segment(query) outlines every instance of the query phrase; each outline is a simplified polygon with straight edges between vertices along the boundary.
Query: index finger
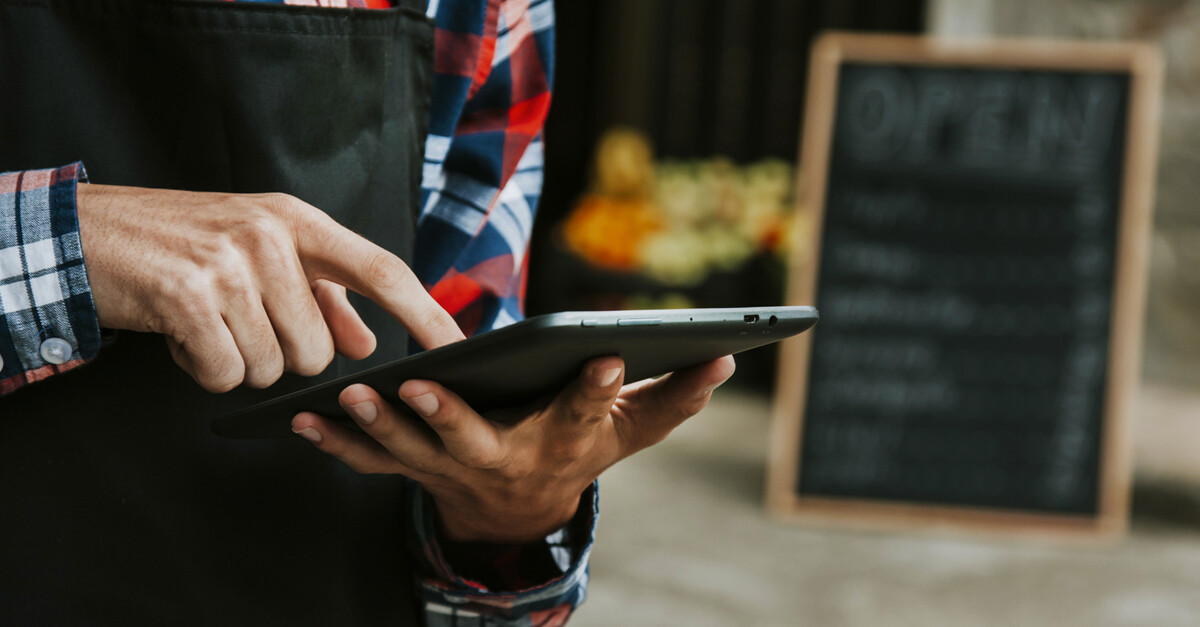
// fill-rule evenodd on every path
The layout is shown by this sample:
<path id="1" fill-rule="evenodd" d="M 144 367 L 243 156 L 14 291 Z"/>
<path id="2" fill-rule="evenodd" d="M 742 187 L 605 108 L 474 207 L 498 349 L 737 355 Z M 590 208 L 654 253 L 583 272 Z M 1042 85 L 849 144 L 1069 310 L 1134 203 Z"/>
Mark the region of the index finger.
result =
<path id="1" fill-rule="evenodd" d="M 339 224 L 327 215 L 318 211 L 318 216 L 302 221 L 297 231 L 297 251 L 310 280 L 326 279 L 342 285 L 376 302 L 400 321 L 423 347 L 432 348 L 464 339 L 464 335 L 454 320 L 429 294 L 410 268 L 395 255 Z"/>

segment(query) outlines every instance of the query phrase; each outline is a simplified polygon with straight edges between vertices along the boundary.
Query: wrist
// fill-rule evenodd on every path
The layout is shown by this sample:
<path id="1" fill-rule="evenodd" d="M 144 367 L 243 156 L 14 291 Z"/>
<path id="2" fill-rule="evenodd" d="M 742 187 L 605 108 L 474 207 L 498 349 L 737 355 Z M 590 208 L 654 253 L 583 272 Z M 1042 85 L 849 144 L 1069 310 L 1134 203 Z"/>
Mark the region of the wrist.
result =
<path id="1" fill-rule="evenodd" d="M 444 537 L 454 542 L 483 542 L 501 544 L 520 544 L 541 540 L 567 525 L 578 511 L 581 497 L 581 493 L 569 499 L 560 500 L 553 504 L 531 507 L 529 502 L 508 502 L 498 507 L 488 507 L 484 504 L 461 502 L 433 496 L 439 533 Z"/>
<path id="2" fill-rule="evenodd" d="M 599 509 L 598 491 L 595 482 L 584 490 L 575 516 L 562 527 L 533 541 L 519 544 L 499 544 L 483 542 L 455 542 L 442 534 L 432 494 L 413 481 L 406 495 L 406 503 L 415 524 L 409 525 L 409 542 L 420 565 L 424 592 L 435 602 L 445 605 L 461 605 L 464 595 L 522 594 L 536 590 L 538 595 L 553 595 L 575 589 L 585 583 L 588 555 L 593 545 Z"/>

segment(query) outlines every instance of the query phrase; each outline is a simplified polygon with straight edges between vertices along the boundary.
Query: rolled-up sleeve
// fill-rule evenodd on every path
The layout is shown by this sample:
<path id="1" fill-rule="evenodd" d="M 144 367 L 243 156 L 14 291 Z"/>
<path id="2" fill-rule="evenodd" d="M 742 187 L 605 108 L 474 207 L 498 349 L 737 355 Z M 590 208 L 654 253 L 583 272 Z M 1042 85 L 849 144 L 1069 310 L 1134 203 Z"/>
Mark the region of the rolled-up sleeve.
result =
<path id="1" fill-rule="evenodd" d="M 589 559 L 594 541 L 599 512 L 598 486 L 595 482 L 583 493 L 577 513 L 570 523 L 541 541 L 519 545 L 496 545 L 480 543 L 458 546 L 439 536 L 433 500 L 414 483 L 407 496 L 409 541 L 419 566 L 418 585 L 427 627 L 487 626 L 492 627 L 552 627 L 564 625 L 586 598 Z"/>
<path id="2" fill-rule="evenodd" d="M 100 346 L 100 332 L 82 252 L 76 208 L 76 184 L 87 179 L 82 164 L 77 163 L 54 169 L 0 173 L 0 361 L 0 393 L 8 393 L 22 386 L 77 367 L 95 356 Z"/>

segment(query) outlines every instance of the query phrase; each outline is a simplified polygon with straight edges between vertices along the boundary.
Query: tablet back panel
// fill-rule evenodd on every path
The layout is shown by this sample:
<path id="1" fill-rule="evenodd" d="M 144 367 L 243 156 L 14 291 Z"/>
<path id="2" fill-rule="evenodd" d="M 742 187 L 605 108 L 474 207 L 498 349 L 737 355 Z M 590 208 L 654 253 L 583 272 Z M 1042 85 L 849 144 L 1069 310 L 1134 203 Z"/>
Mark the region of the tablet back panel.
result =
<path id="1" fill-rule="evenodd" d="M 813 327 L 819 315 L 812 307 L 760 307 L 756 308 L 655 310 L 604 312 L 567 312 L 536 317 L 459 342 L 412 356 L 349 377 L 281 397 L 214 420 L 213 431 L 222 436 L 244 438 L 291 436 L 290 419 L 300 411 L 312 411 L 327 417 L 349 420 L 337 402 L 338 393 L 352 383 L 363 383 L 376 389 L 384 398 L 404 408 L 396 393 L 401 383 L 409 379 L 434 380 L 458 394 L 476 410 L 499 422 L 521 414 L 511 410 L 547 401 L 576 377 L 590 358 L 619 354 L 626 362 L 625 383 L 656 376 L 784 339 Z"/>

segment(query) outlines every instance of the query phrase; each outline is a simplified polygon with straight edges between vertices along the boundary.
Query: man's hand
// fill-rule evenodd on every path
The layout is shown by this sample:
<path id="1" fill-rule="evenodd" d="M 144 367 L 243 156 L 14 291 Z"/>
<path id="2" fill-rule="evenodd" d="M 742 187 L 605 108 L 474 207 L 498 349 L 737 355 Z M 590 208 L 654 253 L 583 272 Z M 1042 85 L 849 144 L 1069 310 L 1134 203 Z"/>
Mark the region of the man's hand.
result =
<path id="1" fill-rule="evenodd" d="M 322 212 L 290 196 L 279 194 L 243 195 L 191 192 L 80 184 L 77 199 L 81 241 L 100 326 L 165 334 L 174 360 L 206 389 L 221 393 L 242 384 L 264 388 L 277 380 L 285 370 L 311 376 L 323 371 L 336 352 L 359 360 L 375 350 L 375 338 L 346 299 L 346 287 L 364 295 L 387 309 L 425 346 L 441 345 L 464 337 L 452 319 L 428 294 L 408 267 L 397 257 L 347 229 Z"/>
<path id="2" fill-rule="evenodd" d="M 401 415 L 371 388 L 359 384 L 345 389 L 338 399 L 366 433 L 354 433 L 318 415 L 303 412 L 293 419 L 292 429 L 360 473 L 400 473 L 418 481 L 433 495 L 445 534 L 452 540 L 516 543 L 538 539 L 566 524 L 575 513 L 581 493 L 602 471 L 624 458 L 665 438 L 673 429 L 705 406 L 713 390 L 734 372 L 734 359 L 728 356 L 709 363 L 623 387 L 623 361 L 616 356 L 591 360 L 576 380 L 544 408 L 512 424 L 497 424 L 477 414 L 452 392 L 430 381 L 410 380 L 399 387 L 399 396 L 424 419 L 423 423 Z"/>

